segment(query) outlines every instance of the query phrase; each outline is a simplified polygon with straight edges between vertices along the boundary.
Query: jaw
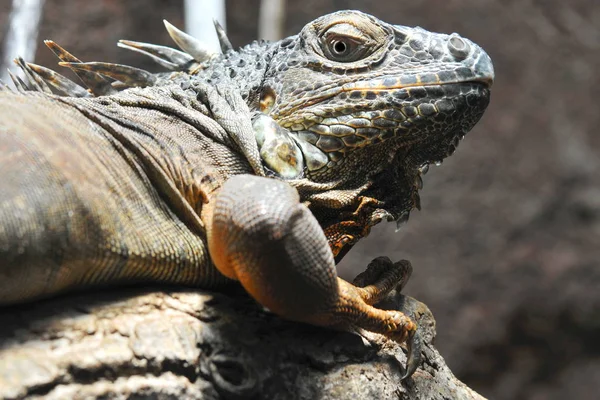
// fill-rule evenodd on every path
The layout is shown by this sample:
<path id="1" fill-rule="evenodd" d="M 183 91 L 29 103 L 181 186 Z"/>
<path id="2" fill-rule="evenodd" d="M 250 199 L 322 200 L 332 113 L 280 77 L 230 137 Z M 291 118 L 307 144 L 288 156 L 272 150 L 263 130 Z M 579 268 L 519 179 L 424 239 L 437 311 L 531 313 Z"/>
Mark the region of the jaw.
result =
<path id="1" fill-rule="evenodd" d="M 404 167 L 415 171 L 425 164 L 439 162 L 451 155 L 467 132 L 477 123 L 489 103 L 490 91 L 486 84 L 478 82 L 465 82 L 440 85 L 433 85 L 380 91 L 376 96 L 372 91 L 358 92 L 355 97 L 341 96 L 307 107 L 293 115 L 276 122 L 290 130 L 293 137 L 303 148 L 310 147 L 313 153 L 318 152 L 327 160 L 321 167 L 307 171 L 307 176 L 318 183 L 338 179 L 346 174 L 369 176 L 388 167 L 401 148 L 412 155 L 410 164 Z M 370 166 L 366 171 L 361 165 Z"/>
<path id="2" fill-rule="evenodd" d="M 365 195 L 374 197 L 386 204 L 381 209 L 372 211 L 373 215 L 370 219 L 375 224 L 384 219 L 397 222 L 398 227 L 407 221 L 412 209 L 416 208 L 420 210 L 420 201 L 419 192 L 423 186 L 422 176 L 428 171 L 430 163 L 438 165 L 447 157 L 453 154 L 463 138 L 481 118 L 490 100 L 490 91 L 487 85 L 476 83 L 456 84 L 452 90 L 468 90 L 472 93 L 462 96 L 457 96 L 454 100 L 456 104 L 451 123 L 442 130 L 435 129 L 435 124 L 430 125 L 428 129 L 423 129 L 415 135 L 421 139 L 407 144 L 398 137 L 398 144 L 392 161 L 389 166 L 372 177 L 373 183 L 370 189 L 366 191 Z"/>

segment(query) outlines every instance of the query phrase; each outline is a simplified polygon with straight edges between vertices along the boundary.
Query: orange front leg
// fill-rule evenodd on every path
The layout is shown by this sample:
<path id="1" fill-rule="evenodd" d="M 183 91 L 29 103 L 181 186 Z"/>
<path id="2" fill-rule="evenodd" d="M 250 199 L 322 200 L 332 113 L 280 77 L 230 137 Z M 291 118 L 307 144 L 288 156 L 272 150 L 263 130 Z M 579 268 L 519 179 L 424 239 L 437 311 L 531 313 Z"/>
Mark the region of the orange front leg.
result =
<path id="1" fill-rule="evenodd" d="M 210 255 L 215 265 L 227 277 L 238 280 L 253 298 L 270 310 L 287 319 L 351 331 L 365 330 L 379 333 L 399 342 L 408 341 L 411 351 L 406 376 L 410 375 L 418 364 L 420 353 L 415 345 L 419 343 L 416 324 L 400 311 L 382 310 L 372 306 L 405 279 L 407 268 L 405 262 L 395 264 L 380 259 L 367 275 L 363 276 L 366 285 L 363 289 L 337 277 L 333 255 L 324 232 L 308 208 L 300 203 L 297 191 L 283 181 L 248 175 L 238 175 L 228 180 L 202 215 L 207 228 Z"/>

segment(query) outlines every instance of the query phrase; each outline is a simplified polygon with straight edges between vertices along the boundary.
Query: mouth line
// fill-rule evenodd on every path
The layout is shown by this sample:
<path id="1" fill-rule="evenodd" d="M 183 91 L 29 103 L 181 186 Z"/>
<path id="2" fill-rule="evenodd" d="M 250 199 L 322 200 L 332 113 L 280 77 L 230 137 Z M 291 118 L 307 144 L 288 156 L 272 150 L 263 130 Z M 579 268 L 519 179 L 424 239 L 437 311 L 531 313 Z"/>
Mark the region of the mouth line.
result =
<path id="1" fill-rule="evenodd" d="M 368 86 L 359 86 L 352 83 L 344 84 L 341 88 L 341 92 L 362 91 L 383 92 L 393 90 L 397 90 L 415 88 L 438 86 L 457 84 L 469 84 L 469 83 L 482 85 L 489 89 L 493 83 L 493 78 L 478 78 L 480 79 L 461 80 L 430 82 L 425 83 L 421 82 L 410 83 L 394 85 Z"/>
<path id="2" fill-rule="evenodd" d="M 277 119 L 283 121 L 300 108 L 305 108 L 319 104 L 337 96 L 342 93 L 355 92 L 363 92 L 382 93 L 395 90 L 423 88 L 439 86 L 443 86 L 467 84 L 471 84 L 479 86 L 489 91 L 493 82 L 493 78 L 486 78 L 478 78 L 467 80 L 455 80 L 436 83 L 420 83 L 402 84 L 386 86 L 375 86 L 363 85 L 359 86 L 354 83 L 347 83 L 338 88 L 335 91 L 331 90 L 327 93 L 321 96 L 305 100 L 302 104 L 298 104 L 279 115 Z"/>

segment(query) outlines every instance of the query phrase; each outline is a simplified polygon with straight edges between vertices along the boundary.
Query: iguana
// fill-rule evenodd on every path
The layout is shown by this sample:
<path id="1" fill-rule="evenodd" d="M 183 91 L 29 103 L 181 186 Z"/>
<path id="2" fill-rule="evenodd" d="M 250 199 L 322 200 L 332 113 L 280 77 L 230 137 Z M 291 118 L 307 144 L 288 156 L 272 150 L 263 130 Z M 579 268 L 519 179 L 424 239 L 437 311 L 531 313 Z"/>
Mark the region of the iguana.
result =
<path id="1" fill-rule="evenodd" d="M 408 344 L 409 354 L 405 378 L 418 367 L 420 341 L 415 322 L 401 312 L 373 307 L 391 290 L 404 284 L 411 271 L 409 262 L 377 258 L 353 285 L 337 277 L 334 265 L 381 220 L 405 222 L 413 208 L 418 208 L 422 173 L 451 154 L 487 108 L 494 75 L 491 60 L 479 46 L 457 34 L 448 35 L 386 23 L 359 11 L 341 11 L 318 18 L 305 26 L 299 34 L 274 43 L 256 42 L 235 51 L 221 28 L 217 26 L 223 54 L 211 54 L 198 41 L 167 23 L 167 28 L 182 51 L 145 43 L 121 41 L 120 46 L 144 53 L 173 72 L 153 74 L 130 66 L 94 62 L 85 64 L 53 42 L 45 42 L 82 80 L 88 90 L 46 68 L 18 60 L 26 79 L 15 77 L 16 93 L 3 84 L 0 99 L 0 304 L 9 305 L 80 288 L 101 285 L 152 282 L 216 288 L 237 280 L 262 306 L 290 320 L 353 331 L 369 330 Z"/>

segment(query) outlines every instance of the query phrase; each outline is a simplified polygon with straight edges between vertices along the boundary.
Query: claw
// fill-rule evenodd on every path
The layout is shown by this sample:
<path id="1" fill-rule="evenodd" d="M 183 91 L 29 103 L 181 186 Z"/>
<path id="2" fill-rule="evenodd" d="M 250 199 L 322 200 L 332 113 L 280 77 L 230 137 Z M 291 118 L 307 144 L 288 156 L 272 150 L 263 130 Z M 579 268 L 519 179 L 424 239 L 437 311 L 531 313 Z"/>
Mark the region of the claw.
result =
<path id="1" fill-rule="evenodd" d="M 173 40 L 182 50 L 190 55 L 197 61 L 201 63 L 206 61 L 213 57 L 215 53 L 207 48 L 202 42 L 188 34 L 180 30 L 165 20 L 162 20 L 169 34 Z"/>
<path id="2" fill-rule="evenodd" d="M 194 64 L 194 58 L 187 53 L 165 46 L 151 44 L 147 43 L 124 40 L 120 40 L 117 45 L 122 48 L 134 51 L 150 57 L 155 62 L 165 68 L 170 70 L 181 71 L 188 70 L 191 65 Z"/>
<path id="3" fill-rule="evenodd" d="M 69 62 L 60 62 L 59 65 L 68 67 L 76 71 L 88 71 L 106 76 L 124 83 L 130 86 L 136 86 L 140 87 L 151 86 L 156 82 L 156 76 L 150 72 L 137 68 L 125 65 L 101 62 L 89 62 L 85 63 Z"/>
<path id="4" fill-rule="evenodd" d="M 218 21 L 215 18 L 213 21 L 221 49 L 223 54 L 225 54 L 229 51 L 234 49 L 225 31 Z"/>
<path id="5" fill-rule="evenodd" d="M 422 339 L 418 329 L 411 335 L 406 342 L 408 351 L 406 369 L 404 374 L 401 378 L 402 381 L 412 376 L 413 374 L 420 365 L 422 360 L 421 354 L 422 346 Z"/>

